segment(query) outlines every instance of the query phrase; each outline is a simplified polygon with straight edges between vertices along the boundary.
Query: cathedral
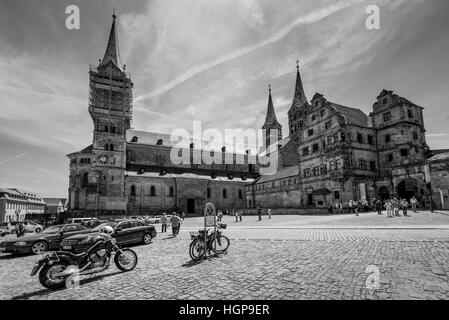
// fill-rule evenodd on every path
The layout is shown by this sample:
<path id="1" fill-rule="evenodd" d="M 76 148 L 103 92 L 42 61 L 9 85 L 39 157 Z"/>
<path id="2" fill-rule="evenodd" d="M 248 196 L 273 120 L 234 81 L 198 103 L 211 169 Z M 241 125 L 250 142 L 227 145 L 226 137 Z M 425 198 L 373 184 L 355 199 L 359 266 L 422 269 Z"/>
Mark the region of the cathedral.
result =
<path id="1" fill-rule="evenodd" d="M 234 161 L 235 165 L 225 164 L 195 164 L 192 160 L 190 164 L 174 165 L 170 159 L 170 153 L 174 145 L 169 135 L 157 133 L 136 131 L 131 129 L 133 112 L 133 82 L 120 58 L 116 27 L 116 16 L 114 15 L 108 42 L 104 57 L 97 66 L 90 66 L 90 96 L 88 109 L 94 126 L 92 144 L 80 151 L 68 155 L 70 162 L 69 193 L 69 211 L 73 214 L 93 214 L 105 216 L 124 215 L 148 215 L 181 210 L 188 214 L 200 214 L 206 203 L 212 202 L 219 208 L 246 208 L 246 185 L 258 177 L 257 169 L 250 154 L 229 154 L 224 146 L 219 156 L 227 159 L 240 157 L 244 161 Z M 191 158 L 202 152 L 193 142 L 185 147 Z"/>
<path id="2" fill-rule="evenodd" d="M 201 214 L 206 202 L 212 202 L 220 209 L 244 209 L 248 212 L 257 207 L 279 209 L 286 213 L 320 212 L 335 202 L 348 203 L 350 199 L 370 202 L 376 198 L 385 199 L 394 196 L 410 199 L 413 195 L 425 205 L 429 202 L 429 149 L 426 143 L 423 108 L 389 90 L 383 90 L 376 99 L 369 116 L 359 109 L 344 106 L 327 100 L 323 94 L 316 93 L 310 102 L 306 97 L 298 64 L 292 105 L 288 113 L 288 137 L 283 138 L 281 125 L 277 120 L 270 86 L 266 119 L 262 128 L 265 134 L 265 150 L 258 155 L 229 153 L 224 146 L 219 157 L 235 159 L 239 157 L 244 161 L 233 161 L 240 164 L 188 164 L 174 165 L 170 159 L 170 153 L 174 145 L 167 134 L 137 131 L 132 129 L 133 104 L 133 82 L 120 58 L 116 28 L 115 14 L 105 54 L 99 64 L 90 68 L 90 88 L 89 111 L 94 127 L 92 144 L 80 151 L 70 154 L 69 207 L 70 213 L 110 215 L 144 215 L 181 210 L 189 214 Z M 271 175 L 260 175 L 257 160 L 262 153 L 274 155 L 278 158 L 277 172 Z M 203 150 L 192 142 L 184 147 L 192 159 Z"/>

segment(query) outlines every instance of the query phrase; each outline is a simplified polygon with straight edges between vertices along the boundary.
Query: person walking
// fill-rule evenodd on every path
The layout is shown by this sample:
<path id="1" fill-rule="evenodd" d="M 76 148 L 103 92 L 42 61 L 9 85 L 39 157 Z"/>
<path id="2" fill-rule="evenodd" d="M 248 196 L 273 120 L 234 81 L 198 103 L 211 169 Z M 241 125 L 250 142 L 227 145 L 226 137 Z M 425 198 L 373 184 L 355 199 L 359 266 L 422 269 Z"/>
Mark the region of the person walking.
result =
<path id="1" fill-rule="evenodd" d="M 20 226 L 21 222 L 18 222 L 15 226 L 15 231 L 17 238 L 21 237 L 21 230 Z"/>
<path id="2" fill-rule="evenodd" d="M 359 203 L 356 199 L 354 202 L 353 200 L 353 207 L 357 217 L 358 215 L 359 217 Z"/>
<path id="3" fill-rule="evenodd" d="M 268 209 L 268 212 L 269 220 L 271 220 L 272 213 L 271 209 Z"/>
<path id="4" fill-rule="evenodd" d="M 417 212 L 417 204 L 418 202 L 415 196 L 414 196 L 410 199 L 410 203 L 412 208 L 412 212 L 415 213 Z"/>
<path id="5" fill-rule="evenodd" d="M 235 222 L 238 223 L 239 222 L 238 219 L 239 214 L 237 210 L 233 210 L 233 211 L 235 218 Z"/>
<path id="6" fill-rule="evenodd" d="M 161 219 L 162 228 L 161 233 L 166 233 L 167 231 L 168 217 L 167 219 L 166 213 L 163 213 L 163 215 Z"/>
<path id="7" fill-rule="evenodd" d="M 242 210 L 239 210 L 239 218 L 240 222 L 243 222 L 242 218 L 242 214 L 243 214 Z"/>
<path id="8" fill-rule="evenodd" d="M 401 202 L 401 207 L 403 211 L 403 214 L 406 218 L 408 215 L 408 210 L 409 204 L 406 199 L 403 199 Z"/>
<path id="9" fill-rule="evenodd" d="M 393 214 L 392 216 L 392 204 L 390 200 L 389 199 L 385 201 L 385 206 L 387 213 L 387 218 L 392 218 Z"/>
<path id="10" fill-rule="evenodd" d="M 184 211 L 183 211 L 181 216 L 183 221 L 185 220 L 186 215 Z"/>
<path id="11" fill-rule="evenodd" d="M 170 222 L 171 222 L 172 228 L 173 237 L 176 237 L 179 233 L 180 226 L 182 222 L 182 221 L 178 214 L 176 212 L 176 214 L 172 216 Z"/>
<path id="12" fill-rule="evenodd" d="M 342 214 L 343 212 L 343 205 L 339 200 L 336 205 L 337 212 L 335 213 L 339 214 Z"/>
<path id="13" fill-rule="evenodd" d="M 262 221 L 262 212 L 260 207 L 258 207 L 257 211 L 258 209 L 258 213 L 259 221 Z"/>
<path id="14" fill-rule="evenodd" d="M 354 201 L 352 200 L 350 200 L 348 206 L 349 204 L 349 209 L 348 209 L 349 211 L 348 212 L 349 214 L 355 212 L 353 211 L 354 209 Z"/>
<path id="15" fill-rule="evenodd" d="M 400 216 L 399 211 L 400 207 L 400 203 L 398 199 L 394 197 L 393 202 L 394 215 L 398 217 Z"/>
<path id="16" fill-rule="evenodd" d="M 378 215 L 382 215 L 382 211 L 383 207 L 382 209 L 383 205 L 382 207 L 382 202 L 379 198 L 379 200 L 376 200 L 375 204 L 375 208 L 378 214 Z"/>

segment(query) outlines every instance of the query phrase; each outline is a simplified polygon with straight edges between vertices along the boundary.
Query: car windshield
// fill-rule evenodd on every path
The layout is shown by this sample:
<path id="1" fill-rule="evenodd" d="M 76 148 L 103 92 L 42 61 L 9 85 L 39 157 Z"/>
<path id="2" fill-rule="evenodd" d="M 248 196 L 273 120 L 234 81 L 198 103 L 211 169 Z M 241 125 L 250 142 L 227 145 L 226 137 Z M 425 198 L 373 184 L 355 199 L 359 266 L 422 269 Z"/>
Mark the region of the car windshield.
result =
<path id="1" fill-rule="evenodd" d="M 42 232 L 44 234 L 53 234 L 57 233 L 61 230 L 62 226 L 51 226 L 49 227 Z"/>
<path id="2" fill-rule="evenodd" d="M 113 228 L 119 223 L 117 222 L 105 222 L 107 223 L 103 223 L 92 229 L 91 231 L 98 231 L 102 228 L 106 226 L 111 226 Z"/>

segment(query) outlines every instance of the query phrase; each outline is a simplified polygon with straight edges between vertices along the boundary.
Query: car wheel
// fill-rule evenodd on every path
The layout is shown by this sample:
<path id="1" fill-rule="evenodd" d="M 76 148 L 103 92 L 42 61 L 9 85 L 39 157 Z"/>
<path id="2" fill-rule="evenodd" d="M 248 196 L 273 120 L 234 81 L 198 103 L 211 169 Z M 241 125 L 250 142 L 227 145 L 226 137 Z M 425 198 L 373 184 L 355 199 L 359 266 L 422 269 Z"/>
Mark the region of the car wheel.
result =
<path id="1" fill-rule="evenodd" d="M 40 241 L 35 243 L 34 243 L 31 249 L 33 254 L 38 255 L 44 253 L 48 248 L 48 247 L 47 243 L 43 242 L 44 241 Z"/>
<path id="2" fill-rule="evenodd" d="M 145 234 L 143 238 L 143 241 L 142 241 L 144 245 L 149 245 L 152 241 L 152 236 L 149 234 Z"/>
<path id="3" fill-rule="evenodd" d="M 42 231 L 41 228 L 36 228 L 35 231 L 35 233 L 40 233 Z"/>
<path id="4" fill-rule="evenodd" d="M 10 234 L 11 233 L 12 234 L 16 234 L 16 230 L 11 230 Z"/>

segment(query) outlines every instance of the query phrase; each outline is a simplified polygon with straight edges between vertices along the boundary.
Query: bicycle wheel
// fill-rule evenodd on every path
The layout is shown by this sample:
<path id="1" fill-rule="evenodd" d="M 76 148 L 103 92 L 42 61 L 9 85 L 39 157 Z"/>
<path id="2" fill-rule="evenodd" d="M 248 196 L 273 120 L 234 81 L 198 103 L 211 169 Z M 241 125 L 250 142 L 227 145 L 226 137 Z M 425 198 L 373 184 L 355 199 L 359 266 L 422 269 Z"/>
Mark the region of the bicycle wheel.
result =
<path id="1" fill-rule="evenodd" d="M 205 253 L 204 246 L 204 242 L 198 239 L 197 239 L 193 241 L 192 241 L 189 248 L 189 254 L 192 260 L 196 260 L 194 261 L 200 260 L 202 259 Z"/>
<path id="2" fill-rule="evenodd" d="M 226 236 L 220 235 L 221 236 L 216 236 L 213 240 L 211 246 L 212 251 L 217 254 L 222 254 L 226 252 L 230 245 L 230 241 Z"/>

